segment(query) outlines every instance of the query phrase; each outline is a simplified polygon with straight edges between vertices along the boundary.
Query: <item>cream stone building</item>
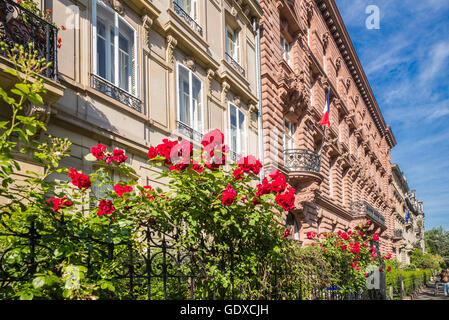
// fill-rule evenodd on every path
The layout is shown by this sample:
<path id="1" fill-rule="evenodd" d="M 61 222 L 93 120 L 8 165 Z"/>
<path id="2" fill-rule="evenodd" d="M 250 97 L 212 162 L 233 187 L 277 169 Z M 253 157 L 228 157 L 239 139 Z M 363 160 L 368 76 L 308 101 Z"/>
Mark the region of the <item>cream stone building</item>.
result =
<path id="1" fill-rule="evenodd" d="M 393 164 L 392 166 L 395 206 L 395 217 L 393 242 L 394 244 L 393 255 L 397 260 L 403 264 L 410 264 L 410 254 L 414 248 L 418 248 L 424 252 L 425 252 L 424 230 L 424 221 L 423 202 L 416 199 L 415 190 L 410 190 L 406 178 L 401 171 L 397 164 Z"/>
<path id="2" fill-rule="evenodd" d="M 120 148 L 126 151 L 127 161 L 136 171 L 140 184 L 158 184 L 153 179 L 156 169 L 149 169 L 147 153 L 149 146 L 161 143 L 164 138 L 179 139 L 184 138 L 198 145 L 203 134 L 216 127 L 225 133 L 225 143 L 231 147 L 231 159 L 248 154 L 259 155 L 258 124 L 259 99 L 258 64 L 258 22 L 262 14 L 261 6 L 254 0 L 79 0 L 43 0 L 39 3 L 41 10 L 51 10 L 52 20 L 59 26 L 64 25 L 66 30 L 58 33 L 63 43 L 55 58 L 57 39 L 52 27 L 40 21 L 35 23 L 53 31 L 46 36 L 47 43 L 42 44 L 41 54 L 54 62 L 55 66 L 45 77 L 49 92 L 45 98 L 45 106 L 30 106 L 29 114 L 37 116 L 47 124 L 48 130 L 42 134 L 69 138 L 72 142 L 71 156 L 61 164 L 66 167 L 71 166 L 86 173 L 97 169 L 83 158 L 97 142 L 107 145 L 109 150 Z M 1 0 L 11 13 L 1 18 L 5 26 L 18 22 L 22 10 L 10 0 Z M 26 43 L 35 36 L 36 30 L 25 30 L 22 41 Z M 8 62 L 1 56 L 0 61 L 2 70 L 8 66 Z M 31 161 L 23 160 L 31 166 L 35 166 Z M 2 78 L 3 84 L 11 80 Z M 115 179 L 121 178 L 111 171 Z"/>

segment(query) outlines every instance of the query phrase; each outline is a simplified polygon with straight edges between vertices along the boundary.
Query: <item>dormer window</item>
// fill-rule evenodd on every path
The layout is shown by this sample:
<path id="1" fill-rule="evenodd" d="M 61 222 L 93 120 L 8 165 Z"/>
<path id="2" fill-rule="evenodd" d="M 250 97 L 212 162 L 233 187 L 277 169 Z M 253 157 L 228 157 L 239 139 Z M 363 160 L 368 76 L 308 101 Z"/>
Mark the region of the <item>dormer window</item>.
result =
<path id="1" fill-rule="evenodd" d="M 281 49 L 282 57 L 291 67 L 291 58 L 290 54 L 291 48 L 289 43 L 288 42 L 285 38 L 286 37 L 281 36 Z"/>

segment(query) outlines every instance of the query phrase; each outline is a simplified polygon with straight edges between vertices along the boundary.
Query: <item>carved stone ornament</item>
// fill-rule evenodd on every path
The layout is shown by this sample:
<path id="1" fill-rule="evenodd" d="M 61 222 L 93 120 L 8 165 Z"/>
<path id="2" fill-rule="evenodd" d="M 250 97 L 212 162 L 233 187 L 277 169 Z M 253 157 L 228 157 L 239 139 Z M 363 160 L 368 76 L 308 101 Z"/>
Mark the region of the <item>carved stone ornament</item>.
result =
<path id="1" fill-rule="evenodd" d="M 207 72 L 207 77 L 206 75 L 207 81 L 207 88 L 209 88 L 209 92 L 211 87 L 211 82 L 215 75 L 215 73 L 212 69 L 208 69 Z"/>
<path id="2" fill-rule="evenodd" d="M 306 22 L 309 23 L 313 15 L 313 2 L 310 0 L 304 1 L 305 11 Z"/>
<path id="3" fill-rule="evenodd" d="M 151 27 L 153 23 L 153 19 L 151 19 L 148 15 L 144 15 L 142 18 L 142 24 L 144 28 L 144 39 L 145 45 L 148 49 L 150 45 L 150 38 L 149 40 L 150 35 L 149 35 Z"/>
<path id="4" fill-rule="evenodd" d="M 224 103 L 225 103 L 227 99 L 226 97 L 227 93 L 230 88 L 230 86 L 225 80 L 222 84 L 221 99 L 223 104 Z"/>
<path id="5" fill-rule="evenodd" d="M 322 40 L 321 38 L 323 45 L 325 51 L 327 47 L 329 42 L 329 36 L 330 36 L 329 32 L 325 32 L 327 33 L 322 34 Z"/>
<path id="6" fill-rule="evenodd" d="M 47 105 L 36 105 L 29 102 L 28 102 L 24 104 L 23 113 L 24 117 L 33 117 L 37 120 L 43 122 L 46 127 L 51 117 L 51 107 Z M 42 131 L 39 126 L 36 132 L 36 134 L 32 136 L 35 137 L 39 136 Z"/>
<path id="7" fill-rule="evenodd" d="M 309 102 L 309 92 L 306 85 L 305 80 L 305 72 L 301 70 L 300 74 L 295 77 L 289 77 L 285 74 L 282 75 L 280 79 L 280 88 L 279 93 L 282 103 L 283 111 L 285 116 L 290 122 L 295 123 L 297 122 L 299 117 L 303 111 L 307 109 L 307 106 Z"/>
<path id="8" fill-rule="evenodd" d="M 345 85 L 346 86 L 346 90 L 350 90 L 349 89 L 351 85 L 351 81 L 352 82 L 351 78 L 348 77 L 346 80 Z"/>
<path id="9" fill-rule="evenodd" d="M 174 62 L 174 54 L 173 56 L 174 49 L 177 44 L 177 40 L 172 36 L 171 35 L 167 36 L 167 41 L 166 58 L 166 62 L 169 63 L 173 64 Z"/>
<path id="10" fill-rule="evenodd" d="M 305 184 L 300 188 L 296 189 L 295 200 L 295 208 L 300 211 L 304 210 L 304 206 L 308 203 L 312 203 L 315 201 L 319 187 L 319 182 L 313 180 Z"/>
<path id="11" fill-rule="evenodd" d="M 230 14 L 234 17 L 236 17 L 238 12 L 236 8 L 233 6 L 230 11 Z"/>
<path id="12" fill-rule="evenodd" d="M 193 57 L 185 57 L 184 62 L 183 60 L 184 65 L 192 71 L 195 71 L 196 70 L 195 65 L 195 61 Z"/>
<path id="13" fill-rule="evenodd" d="M 120 15 L 124 15 L 125 11 L 124 7 L 120 0 L 108 0 L 108 4 Z"/>
<path id="14" fill-rule="evenodd" d="M 341 57 L 337 57 L 336 61 L 335 59 L 335 63 L 336 71 L 338 72 L 340 70 L 342 62 L 342 58 Z"/>

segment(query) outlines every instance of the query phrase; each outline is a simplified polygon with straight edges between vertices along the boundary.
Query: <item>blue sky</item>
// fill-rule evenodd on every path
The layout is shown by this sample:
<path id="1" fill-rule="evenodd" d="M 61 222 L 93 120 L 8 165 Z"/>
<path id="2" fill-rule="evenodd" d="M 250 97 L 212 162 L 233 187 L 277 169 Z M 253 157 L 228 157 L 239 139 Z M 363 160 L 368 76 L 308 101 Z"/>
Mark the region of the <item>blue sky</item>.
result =
<path id="1" fill-rule="evenodd" d="M 425 216 L 425 230 L 440 226 L 449 231 L 449 4 L 449 0 L 382 0 L 336 0 L 336 2 L 385 120 L 390 125 L 398 143 L 392 151 L 392 163 L 397 163 L 406 176 L 410 188 L 415 189 L 418 199 L 423 201 Z M 380 11 L 380 29 L 368 29 L 364 21 L 371 15 L 364 12 L 368 5 L 376 5 Z"/>

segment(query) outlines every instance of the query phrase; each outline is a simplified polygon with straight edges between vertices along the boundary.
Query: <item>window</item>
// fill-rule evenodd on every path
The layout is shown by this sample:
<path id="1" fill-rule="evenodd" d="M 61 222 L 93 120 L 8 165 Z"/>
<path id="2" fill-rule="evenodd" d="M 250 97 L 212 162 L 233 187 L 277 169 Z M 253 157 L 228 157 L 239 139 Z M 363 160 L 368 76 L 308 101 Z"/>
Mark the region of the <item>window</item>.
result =
<path id="1" fill-rule="evenodd" d="M 239 31 L 237 30 L 233 30 L 230 26 L 226 26 L 226 53 L 234 60 L 239 63 L 240 61 L 240 57 L 239 38 Z"/>
<path id="2" fill-rule="evenodd" d="M 175 0 L 175 4 L 177 5 L 184 11 L 193 19 L 196 21 L 197 21 L 197 14 L 198 10 L 197 9 L 197 0 Z"/>
<path id="3" fill-rule="evenodd" d="M 177 64 L 177 73 L 178 81 L 177 79 L 178 103 L 178 121 L 179 121 L 198 132 L 202 132 L 203 128 L 203 117 L 202 88 L 202 82 L 192 71 L 180 64 Z"/>
<path id="4" fill-rule="evenodd" d="M 229 102 L 229 113 L 230 135 L 230 150 L 236 153 L 241 156 L 246 155 L 246 118 L 243 112 L 237 107 L 233 104 Z"/>
<path id="5" fill-rule="evenodd" d="M 282 58 L 290 65 L 291 65 L 290 52 L 290 45 L 287 41 L 282 35 L 281 38 L 281 46 Z"/>
<path id="6" fill-rule="evenodd" d="M 313 106 L 313 89 L 315 82 L 315 80 L 312 80 L 310 86 L 310 104 L 312 108 Z"/>
<path id="7" fill-rule="evenodd" d="M 94 73 L 98 76 L 133 95 L 137 95 L 136 74 L 137 67 L 136 64 L 136 32 L 130 25 L 113 10 L 100 1 L 94 0 L 93 11 L 94 43 L 93 41 L 94 51 Z"/>
<path id="8" fill-rule="evenodd" d="M 294 149 L 295 147 L 295 142 L 294 144 L 295 139 L 294 136 L 296 128 L 296 126 L 292 123 L 287 120 L 284 119 L 283 123 L 284 129 L 284 142 L 283 140 L 284 146 L 284 150 Z"/>

